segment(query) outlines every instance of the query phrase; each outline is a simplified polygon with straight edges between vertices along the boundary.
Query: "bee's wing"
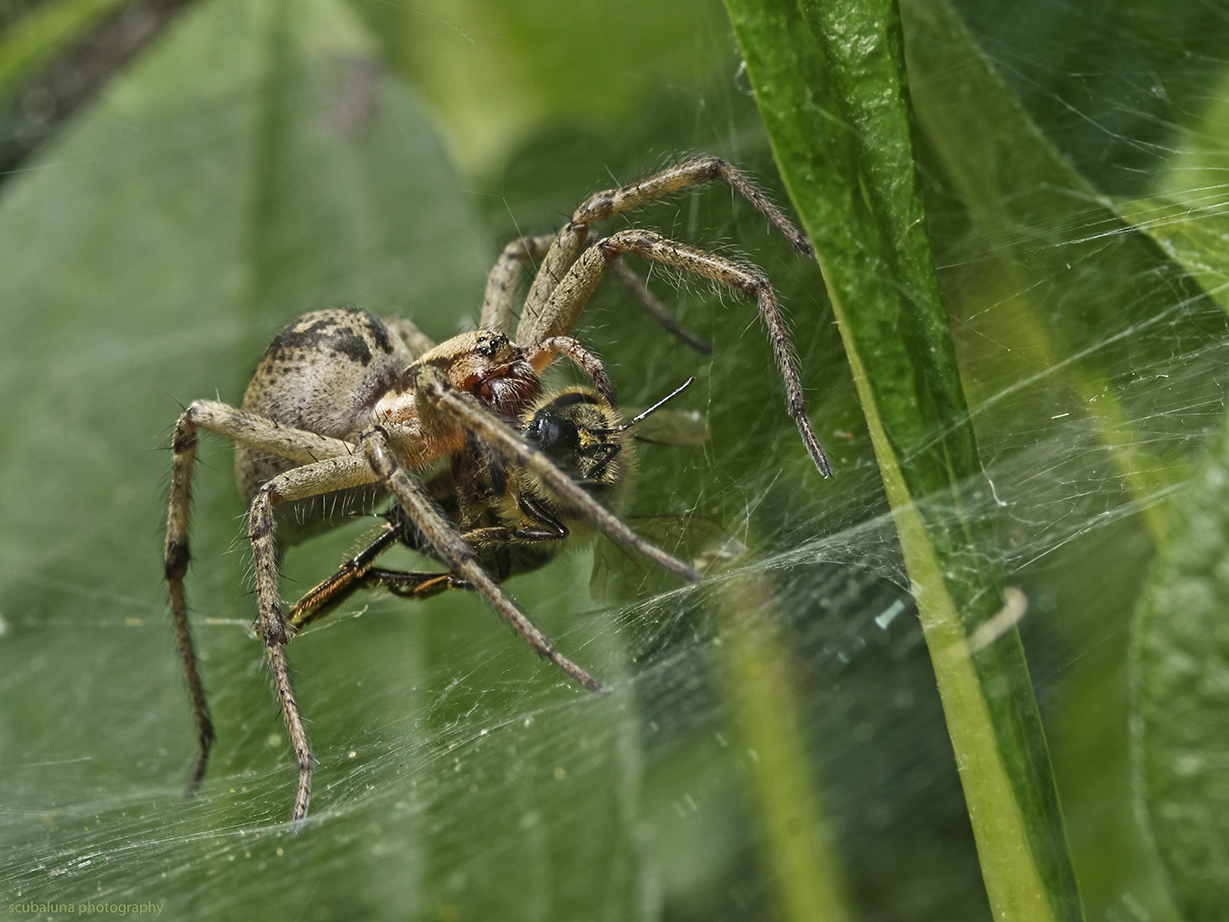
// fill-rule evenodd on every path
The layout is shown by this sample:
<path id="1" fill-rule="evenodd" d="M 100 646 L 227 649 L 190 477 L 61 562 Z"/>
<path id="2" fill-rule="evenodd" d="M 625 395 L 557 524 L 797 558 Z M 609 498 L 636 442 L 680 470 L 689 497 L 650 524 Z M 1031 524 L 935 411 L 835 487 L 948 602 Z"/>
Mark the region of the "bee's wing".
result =
<path id="1" fill-rule="evenodd" d="M 734 565 L 747 551 L 746 545 L 723 527 L 719 520 L 702 515 L 628 516 L 627 523 L 647 540 L 689 564 L 703 575 L 718 573 Z M 679 581 L 673 575 L 626 551 L 611 540 L 600 537 L 596 543 L 590 589 L 595 598 L 604 601 L 641 597 L 679 588 Z"/>

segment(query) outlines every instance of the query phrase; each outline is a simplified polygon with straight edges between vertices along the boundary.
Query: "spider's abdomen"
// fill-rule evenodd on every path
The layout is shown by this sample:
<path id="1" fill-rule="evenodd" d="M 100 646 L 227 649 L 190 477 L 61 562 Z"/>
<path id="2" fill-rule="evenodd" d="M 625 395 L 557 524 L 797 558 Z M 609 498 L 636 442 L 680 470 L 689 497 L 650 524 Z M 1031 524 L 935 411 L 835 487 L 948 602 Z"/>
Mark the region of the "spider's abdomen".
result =
<path id="1" fill-rule="evenodd" d="M 372 408 L 414 358 L 400 337 L 394 334 L 383 321 L 366 311 L 349 308 L 332 308 L 305 314 L 283 328 L 264 353 L 246 390 L 242 406 L 281 424 L 351 441 L 370 423 Z M 295 467 L 297 463 L 236 444 L 236 478 L 241 492 L 249 501 L 261 484 L 277 473 Z"/>

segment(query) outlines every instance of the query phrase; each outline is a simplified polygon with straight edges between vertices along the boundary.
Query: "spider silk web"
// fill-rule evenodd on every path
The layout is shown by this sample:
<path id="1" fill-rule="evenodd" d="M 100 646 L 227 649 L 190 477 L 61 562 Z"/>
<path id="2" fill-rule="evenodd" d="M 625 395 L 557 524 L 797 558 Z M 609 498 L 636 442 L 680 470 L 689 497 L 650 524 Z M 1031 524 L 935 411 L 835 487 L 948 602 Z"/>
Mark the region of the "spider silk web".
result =
<path id="1" fill-rule="evenodd" d="M 783 841 L 827 842 L 855 919 L 986 919 L 990 916 L 954 758 L 898 543 L 821 276 L 723 188 L 687 193 L 638 211 L 627 222 L 752 261 L 768 272 L 789 314 L 812 417 L 838 472 L 823 482 L 800 443 L 752 305 L 694 280 L 652 270 L 649 284 L 686 326 L 715 345 L 706 358 L 658 330 L 616 281 L 604 281 L 575 334 L 603 358 L 626 406 L 648 406 L 693 374 L 698 382 L 675 402 L 710 428 L 703 446 L 644 445 L 628 516 L 647 536 L 715 567 L 696 590 L 601 542 L 506 587 L 563 652 L 614 687 L 606 698 L 586 694 L 537 657 L 476 598 L 459 592 L 422 603 L 362 596 L 288 648 L 317 761 L 310 821 L 298 836 L 287 829 L 296 771 L 250 625 L 250 557 L 228 444 L 203 437 L 196 472 L 188 598 L 218 740 L 201 794 L 182 797 L 195 742 L 160 573 L 171 424 L 193 398 L 237 401 L 263 347 L 297 313 L 336 303 L 410 317 L 440 340 L 474 324 L 486 270 L 507 239 L 556 229 L 583 197 L 699 150 L 731 157 L 787 204 L 725 21 L 705 6 L 608 20 L 555 5 L 464 22 L 428 6 L 405 14 L 312 0 L 290 18 L 269 5 L 213 0 L 195 6 L 1 193 L 0 424 L 0 889 L 10 916 L 59 919 L 94 911 L 184 919 L 800 919 Z M 1009 12 L 970 0 L 959 9 L 1023 110 L 1019 162 L 1000 172 L 944 113 L 963 77 L 938 51 L 914 82 L 930 224 L 987 481 L 976 512 L 996 523 L 1011 596 L 1045 723 L 1087 919 L 1178 919 L 1136 811 L 1128 754 L 1130 625 L 1167 508 L 1222 420 L 1229 339 L 1211 247 L 1197 276 L 1109 209 L 1167 194 L 1204 208 L 1211 229 L 1224 195 L 1226 9 L 1190 1 L 1156 21 L 1145 5 L 1036 1 Z M 330 572 L 374 526 L 358 517 L 286 555 L 282 590 L 290 598 Z M 773 832 L 774 797 L 791 803 L 793 831 Z M 575 86 L 575 49 L 593 48 L 584 88 Z M 936 517 L 951 513 L 943 497 L 923 497 Z M 994 132 L 1015 129 L 988 104 Z M 388 566 L 423 566 L 398 550 Z"/>

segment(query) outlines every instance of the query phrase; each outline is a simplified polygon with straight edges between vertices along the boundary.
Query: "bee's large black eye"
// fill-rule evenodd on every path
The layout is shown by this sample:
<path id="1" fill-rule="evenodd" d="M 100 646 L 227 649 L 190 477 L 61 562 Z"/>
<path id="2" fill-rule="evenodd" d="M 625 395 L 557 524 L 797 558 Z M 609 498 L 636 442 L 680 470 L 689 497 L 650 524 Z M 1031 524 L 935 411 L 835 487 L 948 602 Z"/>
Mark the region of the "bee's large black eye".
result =
<path id="1" fill-rule="evenodd" d="M 580 439 L 578 430 L 575 424 L 568 420 L 555 415 L 547 409 L 538 411 L 524 433 L 527 439 L 536 444 L 547 454 L 560 460 L 574 454 L 580 450 Z"/>

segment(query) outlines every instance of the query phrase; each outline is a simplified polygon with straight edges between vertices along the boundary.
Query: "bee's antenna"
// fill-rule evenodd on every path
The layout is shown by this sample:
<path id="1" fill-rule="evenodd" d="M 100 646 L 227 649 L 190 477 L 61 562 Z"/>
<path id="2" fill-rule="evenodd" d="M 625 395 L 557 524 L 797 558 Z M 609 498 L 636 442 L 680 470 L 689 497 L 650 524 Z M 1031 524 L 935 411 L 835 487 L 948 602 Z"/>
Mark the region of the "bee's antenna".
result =
<path id="1" fill-rule="evenodd" d="M 684 383 L 669 394 L 625 423 L 608 431 L 614 433 L 622 432 L 639 422 L 657 410 L 688 387 L 695 381 L 694 377 L 690 377 Z"/>

